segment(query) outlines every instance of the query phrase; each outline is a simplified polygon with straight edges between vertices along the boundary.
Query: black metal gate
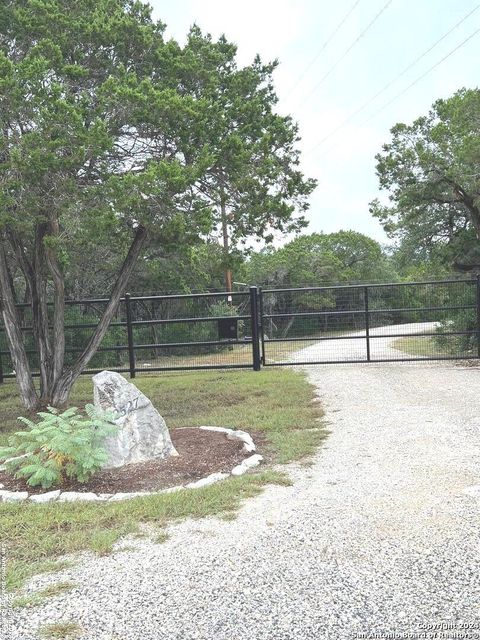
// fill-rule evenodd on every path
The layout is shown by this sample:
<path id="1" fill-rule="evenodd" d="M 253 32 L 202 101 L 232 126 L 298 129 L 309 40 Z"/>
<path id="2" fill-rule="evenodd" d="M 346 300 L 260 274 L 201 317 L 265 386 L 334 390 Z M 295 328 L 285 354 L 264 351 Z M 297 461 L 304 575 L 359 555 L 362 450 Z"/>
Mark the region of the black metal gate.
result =
<path id="1" fill-rule="evenodd" d="M 247 291 L 233 292 L 140 296 L 125 295 L 120 301 L 116 316 L 110 325 L 100 347 L 83 373 L 90 374 L 106 369 L 130 374 L 133 379 L 138 373 L 184 370 L 251 368 L 260 369 L 260 322 L 258 308 L 259 295 L 256 286 Z M 67 301 L 65 314 L 66 366 L 72 364 L 87 344 L 108 302 L 107 297 Z M 30 304 L 17 304 L 26 349 L 33 375 L 38 376 L 39 367 Z M 0 384 L 6 378 L 16 377 L 6 338 L 4 327 L 0 325 Z"/>
<path id="2" fill-rule="evenodd" d="M 128 373 L 133 377 L 140 372 L 182 370 L 252 368 L 258 371 L 262 366 L 280 366 L 296 364 L 358 363 L 421 360 L 475 359 L 480 358 L 480 279 L 469 279 L 422 282 L 274 289 L 251 287 L 246 291 L 152 296 L 126 296 L 121 299 L 117 314 L 85 374 L 107 369 Z M 107 303 L 107 298 L 68 301 L 66 313 L 66 365 L 70 364 L 85 347 Z M 18 310 L 32 371 L 38 376 L 38 355 L 35 347 L 30 305 L 18 304 Z M 0 326 L 0 382 L 15 375 L 3 327 Z"/>
<path id="3" fill-rule="evenodd" d="M 279 289 L 266 289 L 260 292 L 262 364 L 266 366 L 280 366 L 292 364 L 314 364 L 379 362 L 425 360 L 473 359 L 480 358 L 480 282 L 478 278 L 458 280 Z"/>

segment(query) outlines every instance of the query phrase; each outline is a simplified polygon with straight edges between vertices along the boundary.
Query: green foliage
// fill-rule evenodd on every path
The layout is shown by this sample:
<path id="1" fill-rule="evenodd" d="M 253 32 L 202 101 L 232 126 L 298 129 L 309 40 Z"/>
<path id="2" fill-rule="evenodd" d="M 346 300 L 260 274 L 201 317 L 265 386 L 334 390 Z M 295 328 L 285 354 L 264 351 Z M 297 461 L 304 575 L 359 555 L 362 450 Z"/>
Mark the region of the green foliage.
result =
<path id="1" fill-rule="evenodd" d="M 68 394 L 68 386 L 97 348 L 105 324 L 99 324 L 98 338 L 83 357 L 79 349 L 75 367 L 64 355 L 61 331 L 64 296 L 80 298 L 100 280 L 107 290 L 115 281 L 115 299 L 125 289 L 134 262 L 148 263 L 149 271 L 159 270 L 173 245 L 197 246 L 226 222 L 234 250 L 251 236 L 271 240 L 273 230 L 289 232 L 301 228 L 315 180 L 306 179 L 299 169 L 298 130 L 291 118 L 277 115 L 273 76 L 277 63 L 265 64 L 257 56 L 249 66 L 238 67 L 235 46 L 222 37 L 217 42 L 194 26 L 184 46 L 164 38 L 165 25 L 152 19 L 152 7 L 135 0 L 22 0 L 0 4 L 0 235 L 0 244 L 7 263 L 0 263 L 2 293 L 10 301 L 25 299 L 32 304 L 35 342 L 30 345 L 40 363 L 41 396 L 55 399 L 55 390 L 61 389 L 62 401 Z M 3 304 L 4 312 L 17 330 L 8 334 L 24 400 L 30 408 L 36 399 L 16 317 Z M 46 292 L 55 294 L 57 325 L 55 336 L 45 317 Z M 186 287 L 185 269 L 171 270 L 168 279 Z M 109 365 L 104 356 L 98 356 L 95 366 Z M 231 263 L 232 256 L 224 255 L 222 268 Z"/>
<path id="2" fill-rule="evenodd" d="M 306 210 L 308 197 L 315 185 L 298 171 L 298 129 L 289 117 L 283 117 L 273 112 L 277 101 L 272 76 L 277 63 L 265 64 L 258 57 L 248 66 L 238 67 L 235 46 L 221 37 L 217 42 L 194 26 L 184 46 L 163 37 L 165 25 L 153 20 L 150 7 L 140 2 L 116 0 L 37 1 L 21 0 L 0 6 L 0 71 L 0 120 L 5 123 L 0 148 L 2 159 L 2 176 L 0 228 L 23 234 L 25 248 L 35 235 L 36 226 L 56 219 L 61 232 L 50 230 L 42 243 L 55 251 L 70 285 L 79 274 L 78 261 L 88 267 L 90 276 L 97 270 L 87 263 L 93 251 L 103 256 L 108 245 L 118 270 L 116 254 L 128 248 L 133 228 L 139 223 L 149 228 L 154 248 L 180 242 L 187 246 L 206 236 L 218 222 L 221 192 L 225 194 L 231 236 L 235 243 L 251 235 L 268 237 L 272 229 L 294 230 L 305 224 L 297 215 Z"/>
<path id="3" fill-rule="evenodd" d="M 65 324 L 68 328 L 65 329 L 66 349 L 75 349 L 65 354 L 65 365 L 70 366 L 74 364 L 79 353 L 86 345 L 95 327 L 99 320 L 100 314 L 93 311 L 86 312 L 75 305 L 66 307 Z M 110 326 L 101 343 L 102 350 L 98 351 L 89 362 L 90 369 L 101 369 L 121 367 L 128 360 L 127 349 L 121 350 L 104 351 L 103 349 L 125 345 L 127 341 L 126 331 L 124 327 Z M 23 339 L 32 371 L 38 371 L 39 365 L 39 356 L 32 331 L 25 331 Z M 4 371 L 10 371 L 14 368 L 9 355 L 3 355 L 2 360 Z M 33 326 L 30 314 L 22 310 L 22 326 Z M 8 349 L 4 332 L 0 332 L 0 344 L 2 349 Z M 91 324 L 88 328 L 75 327 L 79 324 Z"/>
<path id="4" fill-rule="evenodd" d="M 478 334 L 476 304 L 476 286 L 473 284 L 466 289 L 466 291 L 462 290 L 451 289 L 445 298 L 444 305 L 452 307 L 456 307 L 468 306 L 471 308 L 463 309 L 452 309 L 445 314 L 438 327 L 438 333 L 453 333 L 458 335 L 443 336 L 438 334 L 434 339 L 438 346 L 446 353 L 452 355 L 465 355 L 472 356 L 477 354 Z"/>
<path id="5" fill-rule="evenodd" d="M 236 511 L 245 499 L 258 493 L 266 483 L 288 484 L 288 477 L 266 468 L 261 472 L 235 478 L 198 490 L 189 490 L 110 503 L 51 503 L 43 505 L 0 503 L 0 538 L 7 544 L 7 588 L 15 588 L 35 573 L 63 569 L 53 564 L 53 559 L 85 550 L 105 550 L 106 540 L 111 544 L 126 535 L 138 532 L 139 523 L 146 521 L 161 528 L 169 521 L 181 518 L 211 516 Z M 268 448 L 268 457 L 274 454 L 275 460 L 290 461 L 310 454 L 328 434 L 319 420 L 322 416 L 321 404 L 313 402 L 314 390 L 303 374 L 287 369 L 274 368 L 252 376 L 249 371 L 166 373 L 158 376 L 150 375 L 138 378 L 137 385 L 162 412 L 171 428 L 209 424 L 221 424 L 262 433 L 272 446 Z M 11 380 L 0 388 L 0 432 L 9 427 L 12 415 L 20 406 Z M 80 405 L 91 395 L 91 380 L 85 377 L 77 380 L 73 393 L 73 400 Z"/>
<path id="6" fill-rule="evenodd" d="M 214 239 L 206 240 L 201 239 L 193 244 L 187 244 L 176 240 L 172 243 L 160 243 L 150 247 L 146 253 L 145 258 L 136 268 L 132 281 L 131 291 L 142 294 L 149 293 L 192 293 L 200 291 L 217 290 L 223 290 L 225 277 L 225 258 L 223 249 Z M 239 270 L 244 259 L 242 254 L 238 251 L 230 250 L 229 263 L 235 272 Z M 105 289 L 98 289 L 90 292 L 95 294 Z"/>
<path id="7" fill-rule="evenodd" d="M 395 281 L 397 276 L 388 258 L 383 251 L 379 243 L 365 235 L 354 231 L 340 231 L 332 234 L 315 233 L 298 237 L 279 249 L 269 249 L 253 255 L 246 267 L 246 278 L 252 282 L 265 285 L 269 288 L 282 288 L 311 286 L 320 287 L 331 284 L 364 282 Z M 343 289 L 322 291 L 269 294 L 264 297 L 264 309 L 267 314 L 284 314 L 295 310 L 299 312 L 332 311 L 346 311 L 357 308 L 363 301 L 352 293 L 349 297 Z M 344 317 L 323 315 L 316 317 L 277 317 L 268 321 L 266 331 L 269 337 L 299 337 L 317 335 L 321 332 L 345 329 Z M 356 328 L 356 316 L 351 316 L 350 323 L 352 330 Z"/>
<path id="8" fill-rule="evenodd" d="M 101 413 L 92 405 L 85 406 L 86 416 L 82 415 L 76 407 L 72 407 L 63 412 L 51 407 L 45 412 L 37 413 L 41 420 L 37 423 L 23 417 L 18 418 L 27 426 L 26 430 L 16 432 L 9 440 L 9 446 L 0 449 L 0 459 L 17 458 L 6 463 L 7 470 L 15 474 L 16 478 L 24 478 L 30 486 L 41 486 L 46 489 L 64 482 L 67 478 L 85 482 L 100 468 L 107 458 L 103 443 L 106 437 L 115 433 L 117 428 L 114 422 L 115 416 L 110 412 Z"/>
<path id="9" fill-rule="evenodd" d="M 396 279 L 396 275 L 379 243 L 365 235 L 354 231 L 341 231 L 330 234 L 315 233 L 300 236 L 278 249 L 268 249 L 253 255 L 246 267 L 246 277 L 252 282 L 273 287 L 300 287 L 306 285 L 315 286 L 343 282 L 372 282 Z"/>
<path id="10" fill-rule="evenodd" d="M 135 344 L 166 344 L 201 342 L 211 342 L 219 340 L 217 321 L 207 321 L 168 323 L 156 325 L 134 327 L 134 336 Z M 180 317 L 199 317 L 217 318 L 241 315 L 237 306 L 229 304 L 224 301 L 212 302 L 208 299 L 199 309 L 197 300 L 182 302 L 182 306 L 177 309 L 173 305 L 170 310 L 171 318 Z M 224 345 L 192 345 L 187 348 L 178 346 L 162 347 L 161 356 L 192 356 L 205 353 L 215 353 L 227 348 L 227 344 Z M 147 359 L 157 357 L 158 354 L 154 347 L 145 351 L 141 350 L 141 357 Z M 245 328 L 244 321 L 238 321 L 238 331 L 240 338 L 244 334 Z"/>
<path id="11" fill-rule="evenodd" d="M 398 123 L 391 129 L 392 139 L 377 156 L 377 172 L 381 188 L 388 193 L 390 204 L 386 205 L 377 200 L 371 202 L 371 212 L 380 220 L 388 234 L 399 241 L 401 262 L 422 264 L 431 260 L 440 268 L 454 267 L 464 271 L 480 263 L 480 212 L 478 198 L 480 179 L 478 160 L 480 153 L 480 138 L 478 134 L 478 114 L 480 110 L 480 89 L 462 89 L 446 100 L 437 100 L 427 115 L 419 118 L 411 124 Z"/>

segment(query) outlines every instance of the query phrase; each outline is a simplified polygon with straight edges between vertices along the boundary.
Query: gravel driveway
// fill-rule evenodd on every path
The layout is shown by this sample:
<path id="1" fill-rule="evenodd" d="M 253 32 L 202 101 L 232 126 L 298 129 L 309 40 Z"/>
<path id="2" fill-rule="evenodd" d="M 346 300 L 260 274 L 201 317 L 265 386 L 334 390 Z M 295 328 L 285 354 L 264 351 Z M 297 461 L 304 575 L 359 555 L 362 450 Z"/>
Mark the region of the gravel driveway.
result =
<path id="1" fill-rule="evenodd" d="M 337 640 L 376 637 L 369 634 L 398 631 L 395 637 L 480 638 L 480 493 L 468 487 L 480 484 L 479 369 L 438 363 L 387 364 L 322 366 L 307 370 L 326 409 L 331 434 L 311 467 L 291 467 L 292 487 L 269 487 L 261 496 L 247 502 L 236 522 L 213 519 L 185 522 L 172 528 L 172 537 L 160 546 L 144 540 L 134 541 L 135 549 L 100 558 L 87 555 L 77 567 L 63 572 L 61 579 L 72 579 L 81 587 L 43 607 L 17 613 L 15 639 L 30 640 L 40 622 L 75 619 L 87 630 L 85 638 L 128 640 Z M 401 631 L 424 632 L 427 625 L 454 624 L 464 635 L 404 636 Z M 31 583 L 38 587 L 60 579 L 40 575 Z M 461 622 L 478 626 L 467 632 L 460 627 Z"/>
<path id="2" fill-rule="evenodd" d="M 348 339 L 334 339 L 319 341 L 313 345 L 300 350 L 293 354 L 291 359 L 296 362 L 339 362 L 344 361 L 367 360 L 365 330 L 347 333 Z M 372 328 L 370 330 L 370 351 L 372 360 L 400 359 L 406 355 L 391 344 L 396 340 L 387 336 L 410 335 L 434 332 L 437 322 L 425 322 L 423 323 L 410 323 Z"/>

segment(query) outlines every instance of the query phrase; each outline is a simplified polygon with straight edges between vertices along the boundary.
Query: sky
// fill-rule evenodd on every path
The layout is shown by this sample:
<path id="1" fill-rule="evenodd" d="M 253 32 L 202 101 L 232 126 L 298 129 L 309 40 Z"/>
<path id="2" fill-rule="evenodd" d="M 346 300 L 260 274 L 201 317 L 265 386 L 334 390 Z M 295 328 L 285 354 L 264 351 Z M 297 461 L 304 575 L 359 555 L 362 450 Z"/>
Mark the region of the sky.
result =
<path id="1" fill-rule="evenodd" d="M 195 23 L 216 38 L 223 34 L 238 46 L 238 65 L 250 64 L 257 53 L 266 61 L 277 59 L 281 62 L 274 77 L 279 100 L 277 111 L 282 114 L 290 114 L 300 127 L 303 172 L 318 181 L 307 217 L 310 223 L 307 232 L 333 232 L 342 229 L 352 229 L 366 234 L 383 243 L 388 241 L 379 223 L 368 212 L 368 203 L 376 197 L 387 197 L 380 193 L 375 172 L 375 155 L 389 139 L 390 128 L 397 122 L 409 122 L 426 113 L 436 99 L 448 97 L 462 87 L 478 87 L 479 72 L 480 31 L 444 61 L 440 61 L 480 27 L 480 3 L 476 0 L 340 0 L 333 3 L 320 0 L 244 0 L 237 2 L 222 0 L 151 0 L 155 17 L 167 24 L 166 35 L 183 43 L 190 26 Z M 397 80 L 401 72 L 472 11 L 471 15 Z M 357 115 L 356 111 L 392 81 L 390 86 Z M 411 84 L 439 62 L 438 66 L 397 98 Z"/>

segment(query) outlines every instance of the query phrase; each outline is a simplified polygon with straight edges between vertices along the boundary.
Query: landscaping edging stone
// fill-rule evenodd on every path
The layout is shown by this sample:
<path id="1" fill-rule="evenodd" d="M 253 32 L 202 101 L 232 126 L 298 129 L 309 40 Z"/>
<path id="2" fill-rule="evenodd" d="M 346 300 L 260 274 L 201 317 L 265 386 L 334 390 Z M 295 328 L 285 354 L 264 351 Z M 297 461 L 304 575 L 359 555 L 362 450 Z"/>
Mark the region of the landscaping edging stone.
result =
<path id="1" fill-rule="evenodd" d="M 109 501 L 113 502 L 135 498 L 170 493 L 185 489 L 196 489 L 212 485 L 231 476 L 239 476 L 245 474 L 248 470 L 257 466 L 262 462 L 263 456 L 256 453 L 246 458 L 229 472 L 216 472 L 193 482 L 164 489 L 159 491 L 120 493 L 111 494 L 105 493 L 88 493 L 53 490 L 43 493 L 29 495 L 27 491 L 18 492 L 8 491 L 0 487 L 0 502 L 22 502 L 29 501 L 36 504 L 55 502 L 105 502 Z M 256 446 L 251 436 L 245 431 L 213 426 L 200 426 L 198 429 L 225 433 L 228 440 L 239 440 L 244 443 L 243 448 L 244 453 L 251 453 L 256 451 Z"/>
<path id="2" fill-rule="evenodd" d="M 240 430 L 235 430 L 227 428 L 222 427 L 206 426 L 200 426 L 199 429 L 220 432 L 226 434 L 227 439 L 232 440 L 237 439 L 244 442 L 243 451 L 250 453 L 256 451 L 256 447 L 252 438 L 247 432 Z"/>

